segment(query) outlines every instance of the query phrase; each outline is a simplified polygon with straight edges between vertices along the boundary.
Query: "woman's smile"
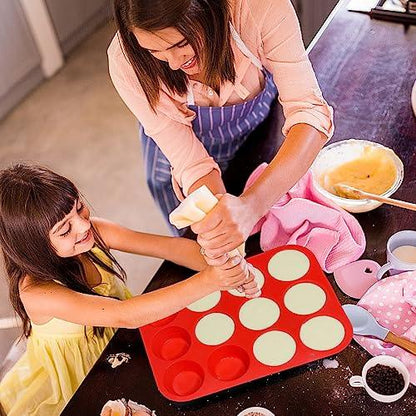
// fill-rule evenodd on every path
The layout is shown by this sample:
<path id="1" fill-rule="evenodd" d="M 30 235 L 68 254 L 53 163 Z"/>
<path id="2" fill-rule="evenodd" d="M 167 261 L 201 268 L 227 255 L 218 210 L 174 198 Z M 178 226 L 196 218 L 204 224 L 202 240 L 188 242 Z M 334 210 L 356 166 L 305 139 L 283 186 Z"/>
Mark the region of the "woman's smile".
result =
<path id="1" fill-rule="evenodd" d="M 196 55 L 194 56 L 183 64 L 182 64 L 180 68 L 185 71 L 190 69 L 194 67 L 195 66 L 197 62 Z"/>

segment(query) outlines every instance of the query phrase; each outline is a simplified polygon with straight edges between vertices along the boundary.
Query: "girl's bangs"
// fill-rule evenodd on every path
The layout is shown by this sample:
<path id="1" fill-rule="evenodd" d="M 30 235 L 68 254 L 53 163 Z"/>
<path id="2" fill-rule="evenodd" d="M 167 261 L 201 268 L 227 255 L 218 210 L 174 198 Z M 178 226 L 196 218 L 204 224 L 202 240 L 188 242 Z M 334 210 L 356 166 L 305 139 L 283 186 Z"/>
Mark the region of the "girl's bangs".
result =
<path id="1" fill-rule="evenodd" d="M 33 214 L 43 217 L 44 221 L 41 221 L 47 224 L 49 229 L 50 229 L 57 223 L 63 220 L 65 216 L 71 212 L 76 202 L 80 196 L 78 191 L 74 185 L 68 180 L 60 181 L 60 183 L 54 183 L 40 191 L 35 200 L 33 206 L 34 211 Z"/>

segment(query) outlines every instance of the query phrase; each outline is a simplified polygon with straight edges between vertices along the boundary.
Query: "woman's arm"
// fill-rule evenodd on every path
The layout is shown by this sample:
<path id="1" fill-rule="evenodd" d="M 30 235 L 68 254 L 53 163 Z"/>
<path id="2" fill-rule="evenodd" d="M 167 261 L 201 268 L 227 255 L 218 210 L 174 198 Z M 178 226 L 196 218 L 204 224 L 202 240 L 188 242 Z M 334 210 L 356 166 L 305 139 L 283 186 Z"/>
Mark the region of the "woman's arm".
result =
<path id="1" fill-rule="evenodd" d="M 200 246 L 194 241 L 186 238 L 162 236 L 144 233 L 131 230 L 120 225 L 101 218 L 92 218 L 93 223 L 99 232 L 104 241 L 109 248 L 126 252 L 164 259 L 197 271 L 203 270 L 207 265 L 203 257 L 200 253 Z"/>
<path id="2" fill-rule="evenodd" d="M 253 208 L 253 215 L 260 219 L 270 208 L 279 199 L 301 179 L 310 167 L 317 155 L 329 138 L 325 135 L 311 126 L 306 124 L 299 124 L 292 127 L 278 153 L 259 178 L 254 184 L 241 195 L 241 199 Z"/>
<path id="3" fill-rule="evenodd" d="M 331 135 L 333 130 L 332 111 L 323 98 L 310 62 L 304 48 L 298 21 L 290 0 L 265 0 L 261 2 L 254 0 L 244 0 L 241 5 L 247 12 L 239 23 L 238 29 L 243 39 L 250 42 L 254 51 L 256 46 L 259 51 L 262 62 L 271 73 L 279 91 L 279 98 L 286 118 L 283 128 L 286 139 L 275 158 L 251 188 L 238 198 L 227 194 L 222 197 L 220 202 L 204 220 L 192 227 L 193 231 L 199 235 L 198 242 L 207 250 L 215 250 L 209 255 L 216 255 L 235 248 L 245 240 L 258 220 L 263 214 L 305 174 L 319 151 Z"/>
<path id="4" fill-rule="evenodd" d="M 208 174 L 202 177 L 194 183 L 189 189 L 189 193 L 190 193 L 204 185 L 208 187 L 214 195 L 218 194 L 222 194 L 226 193 L 225 185 L 224 184 L 221 175 L 217 170 L 213 170 Z"/>
<path id="5" fill-rule="evenodd" d="M 292 128 L 278 153 L 267 168 L 253 185 L 239 197 L 227 194 L 222 197 L 217 205 L 207 216 L 204 220 L 192 226 L 193 231 L 198 235 L 198 242 L 207 252 L 211 256 L 218 256 L 237 247 L 246 240 L 257 221 L 268 211 L 275 202 L 295 184 L 306 172 L 327 140 L 327 136 L 317 130 L 313 127 L 305 124 L 299 124 Z"/>

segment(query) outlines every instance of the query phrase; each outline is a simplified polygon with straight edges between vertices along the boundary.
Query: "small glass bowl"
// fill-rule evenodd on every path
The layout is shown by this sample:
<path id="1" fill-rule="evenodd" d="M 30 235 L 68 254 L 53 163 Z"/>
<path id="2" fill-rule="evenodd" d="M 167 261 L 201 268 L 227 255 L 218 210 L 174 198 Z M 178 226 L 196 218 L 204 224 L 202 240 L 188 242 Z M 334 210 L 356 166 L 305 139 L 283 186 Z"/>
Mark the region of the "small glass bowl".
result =
<path id="1" fill-rule="evenodd" d="M 367 146 L 383 149 L 392 159 L 396 167 L 396 179 L 392 186 L 384 193 L 380 196 L 388 197 L 398 190 L 403 180 L 404 174 L 404 169 L 403 164 L 399 157 L 389 148 L 377 143 L 365 140 L 355 139 L 350 139 L 331 144 L 323 148 L 318 155 L 311 168 L 315 188 L 324 196 L 337 205 L 350 212 L 355 213 L 367 212 L 379 207 L 382 203 L 367 199 L 359 200 L 343 198 L 329 192 L 320 185 L 319 180 L 325 172 L 349 161 L 359 158 L 362 154 L 364 150 Z"/>

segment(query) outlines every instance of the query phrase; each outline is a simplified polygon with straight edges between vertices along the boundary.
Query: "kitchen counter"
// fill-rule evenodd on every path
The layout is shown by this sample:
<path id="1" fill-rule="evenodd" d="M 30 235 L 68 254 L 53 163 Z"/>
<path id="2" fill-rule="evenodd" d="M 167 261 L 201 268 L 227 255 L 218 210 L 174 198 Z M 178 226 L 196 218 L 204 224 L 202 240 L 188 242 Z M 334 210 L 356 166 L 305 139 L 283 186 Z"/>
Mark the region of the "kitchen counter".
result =
<path id="1" fill-rule="evenodd" d="M 158 391 L 144 350 L 139 331 L 121 329 L 116 334 L 63 412 L 63 416 L 86 415 L 98 415 L 106 400 L 126 397 L 156 410 L 158 416 L 206 416 L 235 415 L 244 408 L 252 406 L 264 406 L 280 416 L 371 415 L 414 415 L 416 411 L 416 388 L 412 385 L 402 400 L 391 404 L 379 403 L 370 398 L 363 389 L 349 387 L 348 380 L 354 374 L 360 374 L 363 365 L 371 357 L 355 342 L 334 357 L 339 363 L 339 367 L 334 369 L 324 367 L 321 360 L 184 405 L 175 404 L 164 398 Z M 333 13 L 310 51 L 310 56 L 325 97 L 334 108 L 336 131 L 332 142 L 352 138 L 362 138 L 379 142 L 394 149 L 405 165 L 405 181 L 394 197 L 416 202 L 416 119 L 412 111 L 410 98 L 412 86 L 416 77 L 416 27 L 410 27 L 407 31 L 399 24 L 371 20 L 368 16 L 346 11 L 346 2 L 341 2 Z M 416 213 L 385 205 L 374 211 L 356 215 L 367 236 L 367 248 L 363 258 L 370 258 L 384 264 L 386 242 L 389 236 L 402 229 L 416 228 Z M 150 291 L 171 284 L 189 276 L 190 271 L 165 261 L 146 290 Z M 126 351 L 132 358 L 130 362 L 113 370 L 105 359 L 108 354 Z M 249 238 L 247 249 L 249 256 L 259 252 L 258 237 Z M 330 281 L 343 304 L 354 302 L 339 291 L 330 275 Z M 226 179 L 231 183 L 237 180 L 237 174 L 230 173 Z"/>

